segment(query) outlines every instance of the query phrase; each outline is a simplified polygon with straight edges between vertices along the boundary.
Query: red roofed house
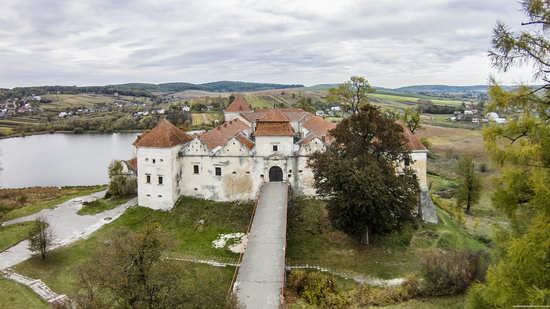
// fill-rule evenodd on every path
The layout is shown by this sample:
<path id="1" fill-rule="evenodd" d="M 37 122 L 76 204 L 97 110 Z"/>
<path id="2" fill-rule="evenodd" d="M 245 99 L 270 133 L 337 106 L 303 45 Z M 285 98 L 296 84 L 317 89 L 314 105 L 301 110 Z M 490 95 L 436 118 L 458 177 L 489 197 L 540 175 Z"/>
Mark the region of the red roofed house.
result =
<path id="1" fill-rule="evenodd" d="M 134 143 L 137 155 L 137 163 L 128 161 L 128 165 L 138 172 L 138 203 L 143 206 L 158 209 L 170 209 L 181 195 L 224 201 L 256 199 L 263 182 L 278 181 L 286 181 L 297 195 L 316 195 L 312 171 L 307 165 L 308 158 L 316 151 L 322 151 L 333 140 L 329 131 L 335 128 L 336 124 L 299 109 L 269 109 L 254 111 L 242 96 L 236 96 L 235 100 L 228 106 L 225 112 L 226 122 L 206 132 L 188 135 L 165 120 L 160 122 L 155 128 L 142 134 Z M 418 174 L 421 187 L 426 188 L 426 163 L 427 151 L 410 131 L 404 130 L 413 159 L 412 166 Z"/>

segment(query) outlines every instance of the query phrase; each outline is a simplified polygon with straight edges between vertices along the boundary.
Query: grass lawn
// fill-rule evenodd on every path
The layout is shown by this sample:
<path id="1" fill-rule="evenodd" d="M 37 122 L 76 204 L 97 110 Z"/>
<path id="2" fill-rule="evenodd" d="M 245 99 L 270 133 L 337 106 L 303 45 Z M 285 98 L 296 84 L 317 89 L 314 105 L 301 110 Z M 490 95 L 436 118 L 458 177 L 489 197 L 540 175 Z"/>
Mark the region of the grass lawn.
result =
<path id="1" fill-rule="evenodd" d="M 0 221 L 5 221 L 33 214 L 47 208 L 52 208 L 66 201 L 76 197 L 88 195 L 105 189 L 105 186 L 80 186 L 76 187 L 42 187 L 18 189 L 0 189 Z M 16 200 L 21 196 L 26 196 L 27 201 L 22 205 Z"/>
<path id="2" fill-rule="evenodd" d="M 99 213 L 108 210 L 112 209 L 128 201 L 135 196 L 123 196 L 121 197 L 114 197 L 107 199 L 100 199 L 90 202 L 84 202 L 82 208 L 77 211 L 78 215 L 91 215 Z"/>
<path id="3" fill-rule="evenodd" d="M 0 252 L 5 250 L 26 238 L 33 226 L 34 222 L 26 222 L 22 223 L 19 223 L 3 227 L 4 226 L 0 226 Z"/>
<path id="4" fill-rule="evenodd" d="M 183 197 L 171 212 L 158 211 L 140 207 L 130 208 L 120 217 L 112 223 L 103 227 L 88 238 L 77 242 L 71 245 L 53 251 L 43 260 L 38 257 L 34 257 L 16 266 L 16 271 L 33 278 L 40 278 L 56 292 L 71 294 L 75 280 L 74 274 L 76 267 L 88 258 L 95 249 L 116 230 L 124 227 L 132 229 L 137 229 L 151 223 L 159 223 L 163 230 L 175 240 L 175 253 L 204 257 L 236 259 L 238 255 L 225 249 L 216 249 L 212 247 L 212 242 L 222 233 L 245 232 L 249 223 L 253 207 L 253 203 L 223 203 Z M 232 267 L 222 268 L 186 263 L 190 272 L 189 279 L 191 283 L 204 288 L 200 297 L 207 299 L 212 298 L 212 304 L 220 303 L 226 296 L 234 270 Z M 198 221 L 204 220 L 203 225 Z"/>
<path id="5" fill-rule="evenodd" d="M 438 309 L 442 308 L 451 309 L 460 309 L 464 308 L 464 295 L 459 295 L 457 296 L 441 297 L 423 298 L 410 300 L 399 304 L 377 308 L 392 309 L 415 309 L 419 308 L 426 309 Z"/>
<path id="6" fill-rule="evenodd" d="M 42 308 L 49 308 L 48 304 L 40 299 L 36 294 L 29 289 L 13 281 L 6 279 L 0 277 L 0 308 L 7 309 L 16 309 L 25 308 L 29 309 Z"/>
<path id="7" fill-rule="evenodd" d="M 469 234 L 443 211 L 436 209 L 440 221 L 439 225 L 423 224 L 415 230 L 412 226 L 407 226 L 402 232 L 386 236 L 374 236 L 372 244 L 368 246 L 361 246 L 356 239 L 333 229 L 328 220 L 325 201 L 306 199 L 298 199 L 290 209 L 287 236 L 287 250 L 286 255 L 288 262 L 294 265 L 310 264 L 329 268 L 337 271 L 350 272 L 387 279 L 401 277 L 411 274 L 418 274 L 419 267 L 418 260 L 418 254 L 429 248 L 486 250 L 485 245 L 472 238 Z"/>

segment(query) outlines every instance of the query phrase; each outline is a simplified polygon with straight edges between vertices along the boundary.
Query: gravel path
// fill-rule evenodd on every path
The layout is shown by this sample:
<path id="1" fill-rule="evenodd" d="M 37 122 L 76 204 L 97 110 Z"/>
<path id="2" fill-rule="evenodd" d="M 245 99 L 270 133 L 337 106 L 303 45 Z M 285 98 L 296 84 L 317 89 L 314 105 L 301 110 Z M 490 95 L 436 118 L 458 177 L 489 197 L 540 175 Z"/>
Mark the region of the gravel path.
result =
<path id="1" fill-rule="evenodd" d="M 75 198 L 61 204 L 53 209 L 44 209 L 35 214 L 20 218 L 4 222 L 1 226 L 5 226 L 17 223 L 35 220 L 38 217 L 44 217 L 49 224 L 55 236 L 55 244 L 54 248 L 74 242 L 89 235 L 104 225 L 119 217 L 127 208 L 137 204 L 137 197 L 110 210 L 93 215 L 78 215 L 77 212 L 82 206 L 82 202 L 95 200 L 104 196 L 105 191 L 101 191 L 87 196 Z M 31 253 L 27 248 L 29 242 L 25 240 L 14 246 L 0 253 L 0 270 L 13 266 L 31 257 Z"/>

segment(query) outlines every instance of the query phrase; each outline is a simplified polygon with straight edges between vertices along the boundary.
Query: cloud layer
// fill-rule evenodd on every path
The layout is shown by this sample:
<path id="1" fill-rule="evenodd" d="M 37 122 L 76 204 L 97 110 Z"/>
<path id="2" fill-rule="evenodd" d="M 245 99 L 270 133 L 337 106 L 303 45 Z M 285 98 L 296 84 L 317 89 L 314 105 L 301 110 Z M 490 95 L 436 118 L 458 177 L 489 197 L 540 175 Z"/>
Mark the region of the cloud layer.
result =
<path id="1" fill-rule="evenodd" d="M 0 87 L 39 85 L 98 85 L 129 82 L 149 82 L 156 83 L 174 81 L 201 82 L 224 80 L 313 84 L 340 82 L 355 74 L 364 75 L 375 85 L 393 87 L 415 84 L 484 84 L 493 70 L 487 57 L 493 26 L 499 18 L 517 29 L 523 17 L 515 0 L 475 0 L 455 1 L 421 0 L 414 1 L 302 0 L 257 1 L 249 0 L 188 0 L 184 1 L 168 0 L 142 1 L 115 0 L 79 1 L 57 0 L 3 0 L 0 14 Z M 532 80 L 526 69 L 500 77 L 507 83 Z"/>

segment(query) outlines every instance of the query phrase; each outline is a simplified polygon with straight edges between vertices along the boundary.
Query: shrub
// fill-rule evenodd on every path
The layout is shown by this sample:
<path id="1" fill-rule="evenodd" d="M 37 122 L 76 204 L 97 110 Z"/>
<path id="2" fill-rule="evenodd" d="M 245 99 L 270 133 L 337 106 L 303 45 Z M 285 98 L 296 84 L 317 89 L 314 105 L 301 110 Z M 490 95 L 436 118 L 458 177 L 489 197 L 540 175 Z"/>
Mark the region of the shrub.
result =
<path id="1" fill-rule="evenodd" d="M 481 173 L 485 173 L 488 172 L 488 168 L 486 164 L 484 163 L 480 163 L 478 168 Z"/>
<path id="2" fill-rule="evenodd" d="M 458 251 L 446 252 L 435 250 L 425 252 L 420 258 L 421 270 L 424 280 L 424 292 L 428 295 L 434 296 L 451 295 L 462 293 L 475 281 L 479 281 L 484 280 L 484 276 L 488 265 L 488 258 L 486 252 Z"/>
<path id="3" fill-rule="evenodd" d="M 302 298 L 308 303 L 314 305 L 321 305 L 326 301 L 330 294 L 335 294 L 336 291 L 334 283 L 329 276 L 318 272 L 307 272 L 303 270 L 296 270 L 291 272 L 288 282 L 289 288 Z"/>
<path id="4" fill-rule="evenodd" d="M 84 129 L 80 127 L 76 127 L 73 129 L 73 133 L 76 134 L 82 134 L 84 131 Z"/>
<path id="5" fill-rule="evenodd" d="M 457 220 L 459 224 L 463 224 L 464 222 L 464 214 L 462 210 L 455 205 L 455 204 L 445 200 L 437 196 L 432 194 L 431 196 L 432 200 L 436 206 L 444 210 L 452 217 Z"/>

